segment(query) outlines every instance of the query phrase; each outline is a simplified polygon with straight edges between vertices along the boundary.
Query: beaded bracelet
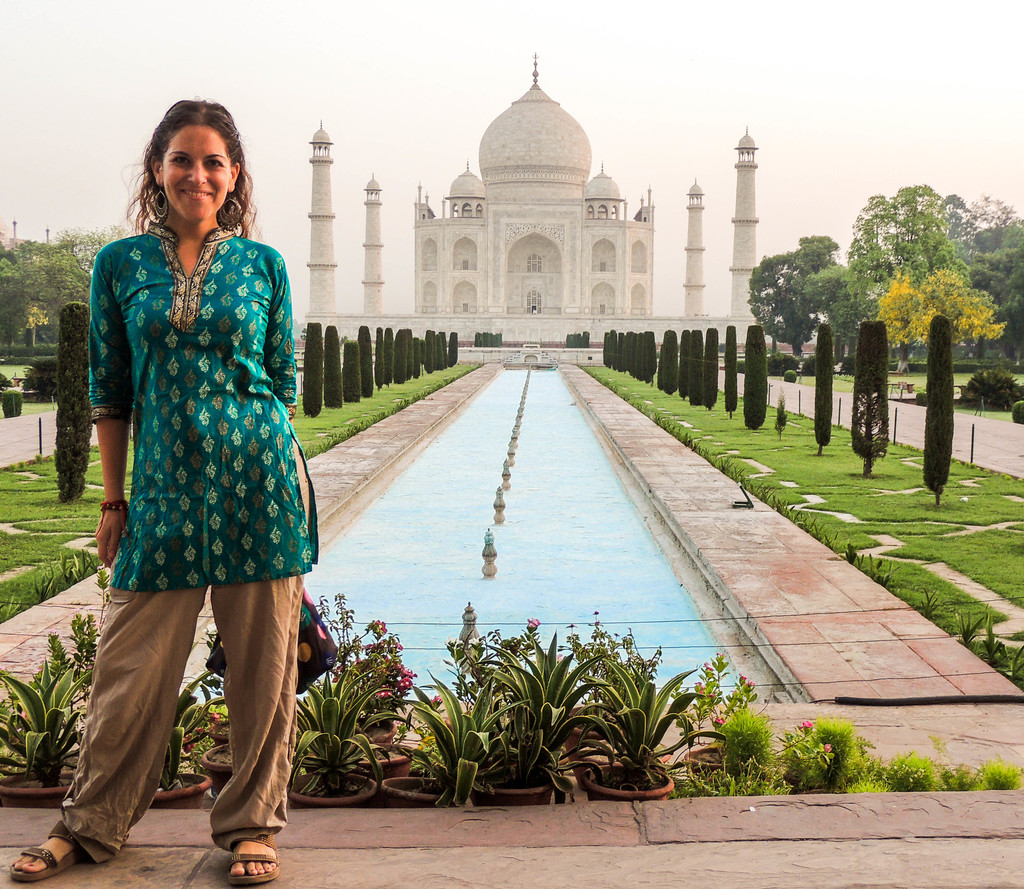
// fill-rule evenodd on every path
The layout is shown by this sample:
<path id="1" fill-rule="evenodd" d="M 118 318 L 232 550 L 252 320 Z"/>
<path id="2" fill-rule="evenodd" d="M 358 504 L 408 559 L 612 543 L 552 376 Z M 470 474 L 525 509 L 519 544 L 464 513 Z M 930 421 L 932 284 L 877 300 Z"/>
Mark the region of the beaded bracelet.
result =
<path id="1" fill-rule="evenodd" d="M 101 505 L 101 513 L 109 510 L 127 513 L 129 506 L 128 501 L 121 499 L 123 500 L 104 501 Z"/>

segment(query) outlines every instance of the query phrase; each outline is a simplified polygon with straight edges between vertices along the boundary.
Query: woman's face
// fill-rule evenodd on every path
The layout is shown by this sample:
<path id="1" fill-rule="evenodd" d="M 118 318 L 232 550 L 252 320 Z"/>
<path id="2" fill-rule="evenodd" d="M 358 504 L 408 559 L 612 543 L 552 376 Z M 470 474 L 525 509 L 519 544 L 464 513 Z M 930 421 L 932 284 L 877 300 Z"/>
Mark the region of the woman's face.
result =
<path id="1" fill-rule="evenodd" d="M 154 175 L 158 184 L 165 190 L 169 204 L 167 225 L 181 235 L 186 231 L 195 231 L 202 236 L 218 226 L 216 217 L 228 194 L 234 190 L 240 166 L 231 163 L 226 145 L 222 137 L 210 126 L 190 125 L 181 129 L 173 136 L 163 157 L 154 164 Z"/>

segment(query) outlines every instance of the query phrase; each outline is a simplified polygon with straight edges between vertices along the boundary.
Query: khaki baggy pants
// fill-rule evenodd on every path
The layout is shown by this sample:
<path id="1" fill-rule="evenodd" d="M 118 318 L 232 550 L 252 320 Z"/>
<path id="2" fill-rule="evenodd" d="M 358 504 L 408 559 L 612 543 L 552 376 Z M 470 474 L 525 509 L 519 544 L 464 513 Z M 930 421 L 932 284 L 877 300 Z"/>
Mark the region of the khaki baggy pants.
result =
<path id="1" fill-rule="evenodd" d="M 102 630 L 78 766 L 62 811 L 62 821 L 95 862 L 107 860 L 119 851 L 132 827 L 147 810 L 158 787 L 181 684 L 207 587 L 152 593 L 111 590 L 111 603 Z M 296 703 L 298 625 L 304 577 L 296 576 L 278 580 L 211 587 L 211 601 L 227 664 L 224 694 L 231 721 L 230 738 L 233 775 L 216 800 L 210 815 L 213 841 L 226 850 L 237 841 L 265 833 L 276 834 L 286 823 L 286 799 L 291 761 Z M 300 463 L 300 485 L 305 503 L 310 503 Z"/>

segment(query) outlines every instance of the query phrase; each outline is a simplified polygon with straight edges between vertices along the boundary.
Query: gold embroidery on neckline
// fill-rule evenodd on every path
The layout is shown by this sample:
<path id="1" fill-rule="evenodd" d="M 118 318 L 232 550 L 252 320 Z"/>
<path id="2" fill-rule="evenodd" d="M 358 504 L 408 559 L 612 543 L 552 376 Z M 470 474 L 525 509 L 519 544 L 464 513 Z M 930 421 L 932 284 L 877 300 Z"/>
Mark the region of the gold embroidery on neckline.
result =
<path id="1" fill-rule="evenodd" d="M 159 238 L 168 266 L 173 278 L 173 295 L 168 317 L 172 326 L 183 332 L 187 332 L 199 315 L 204 281 L 216 255 L 219 243 L 234 236 L 233 232 L 224 228 L 217 228 L 206 235 L 198 260 L 191 276 L 185 274 L 177 252 L 177 235 L 171 228 L 152 223 L 147 231 Z"/>

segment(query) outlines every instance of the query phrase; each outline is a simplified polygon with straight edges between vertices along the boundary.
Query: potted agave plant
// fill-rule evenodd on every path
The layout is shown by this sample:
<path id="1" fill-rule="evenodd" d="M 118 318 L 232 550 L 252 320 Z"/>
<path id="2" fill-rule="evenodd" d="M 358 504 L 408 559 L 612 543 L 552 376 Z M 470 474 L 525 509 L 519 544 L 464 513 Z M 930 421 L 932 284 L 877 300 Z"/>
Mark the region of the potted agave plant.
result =
<path id="1" fill-rule="evenodd" d="M 290 799 L 295 806 L 313 807 L 363 805 L 373 798 L 381 779 L 380 748 L 371 742 L 366 732 L 378 723 L 399 718 L 395 712 L 377 711 L 370 716 L 365 715 L 372 707 L 372 700 L 380 691 L 380 685 L 350 673 L 335 679 L 329 674 L 320 682 L 312 685 L 298 703 L 297 719 L 299 738 L 293 758 Z"/>
<path id="2" fill-rule="evenodd" d="M 8 673 L 0 673 L 0 679 L 9 690 L 12 706 L 0 724 L 0 770 L 6 776 L 0 780 L 0 799 L 5 807 L 59 807 L 69 784 L 70 772 L 77 761 L 80 739 L 80 723 L 84 708 L 84 699 L 91 680 L 91 670 L 76 676 L 73 670 L 53 670 L 48 659 L 35 677 L 28 683 Z"/>
<path id="3" fill-rule="evenodd" d="M 675 785 L 670 775 L 672 756 L 684 747 L 689 748 L 699 739 L 722 739 L 717 731 L 698 731 L 686 711 L 697 697 L 695 692 L 681 689 L 684 681 L 693 671 L 677 674 L 658 689 L 654 680 L 637 676 L 617 662 L 609 662 L 608 666 L 610 685 L 602 690 L 601 705 L 603 713 L 588 716 L 588 732 L 581 741 L 577 753 L 584 767 L 580 774 L 580 782 L 589 799 L 618 800 L 666 799 Z M 666 736 L 673 725 L 679 725 L 680 737 L 674 742 L 666 742 Z M 603 766 L 595 765 L 594 759 L 605 761 Z"/>
<path id="4" fill-rule="evenodd" d="M 464 806 L 474 790 L 484 790 L 487 783 L 505 770 L 499 761 L 500 710 L 496 710 L 490 689 L 482 688 L 471 706 L 463 708 L 454 692 L 440 681 L 431 687 L 437 692 L 437 701 L 420 688 L 413 689 L 417 699 L 411 703 L 413 720 L 429 743 L 420 744 L 412 753 L 412 777 L 385 779 L 383 784 L 384 802 L 387 807 L 404 807 L 416 805 Z"/>
<path id="5" fill-rule="evenodd" d="M 205 733 L 208 703 L 199 703 L 195 691 L 207 683 L 212 674 L 205 672 L 183 686 L 177 701 L 174 723 L 168 744 L 158 789 L 151 805 L 155 808 L 200 808 L 205 794 L 212 784 L 211 777 L 192 771 L 192 760 L 189 755 L 198 739 Z"/>

